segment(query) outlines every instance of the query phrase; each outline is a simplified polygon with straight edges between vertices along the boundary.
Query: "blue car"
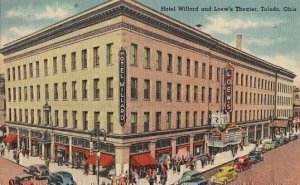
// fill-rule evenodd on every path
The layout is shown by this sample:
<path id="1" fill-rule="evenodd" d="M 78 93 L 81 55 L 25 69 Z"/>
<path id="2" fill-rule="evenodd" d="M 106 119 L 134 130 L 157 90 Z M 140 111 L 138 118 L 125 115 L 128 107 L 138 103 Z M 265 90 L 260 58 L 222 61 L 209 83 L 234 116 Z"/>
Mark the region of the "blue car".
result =
<path id="1" fill-rule="evenodd" d="M 73 177 L 69 172 L 61 171 L 59 172 L 51 173 L 47 178 L 48 180 L 48 184 L 51 185 L 77 185 L 73 178 Z"/>

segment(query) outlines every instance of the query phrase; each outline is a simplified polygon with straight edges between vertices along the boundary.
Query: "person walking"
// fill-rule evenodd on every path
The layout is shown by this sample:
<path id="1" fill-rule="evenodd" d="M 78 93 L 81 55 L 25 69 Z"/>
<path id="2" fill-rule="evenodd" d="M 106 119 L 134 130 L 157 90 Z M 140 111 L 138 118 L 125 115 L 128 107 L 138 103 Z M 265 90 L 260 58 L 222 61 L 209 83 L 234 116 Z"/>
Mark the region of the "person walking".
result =
<path id="1" fill-rule="evenodd" d="M 50 159 L 51 158 L 46 158 L 45 163 L 45 165 L 49 171 Z"/>
<path id="2" fill-rule="evenodd" d="M 117 179 L 115 175 L 114 175 L 111 180 L 111 185 L 117 185 Z"/>
<path id="3" fill-rule="evenodd" d="M 89 165 L 90 164 L 86 163 L 84 165 L 84 175 L 88 175 L 89 169 Z"/>
<path id="4" fill-rule="evenodd" d="M 214 164 L 215 157 L 212 153 L 211 158 L 211 165 L 215 165 Z"/>

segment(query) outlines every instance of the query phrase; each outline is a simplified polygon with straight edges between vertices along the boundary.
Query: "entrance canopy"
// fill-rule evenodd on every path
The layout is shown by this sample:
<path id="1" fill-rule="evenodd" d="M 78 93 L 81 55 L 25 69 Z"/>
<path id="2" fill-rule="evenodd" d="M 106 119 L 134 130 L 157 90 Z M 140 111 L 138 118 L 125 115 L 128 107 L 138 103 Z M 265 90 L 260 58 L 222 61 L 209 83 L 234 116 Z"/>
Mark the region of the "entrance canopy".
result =
<path id="1" fill-rule="evenodd" d="M 283 128 L 287 128 L 289 124 L 289 121 L 287 120 L 277 120 L 272 123 L 274 124 L 271 124 L 271 127 Z"/>
<path id="2" fill-rule="evenodd" d="M 10 134 L 8 135 L 7 135 L 5 139 L 3 141 L 8 143 L 12 143 L 17 141 L 17 135 L 15 134 Z"/>
<path id="3" fill-rule="evenodd" d="M 114 162 L 114 157 L 115 156 L 104 153 L 100 153 L 100 160 L 98 161 L 98 165 L 104 167 L 104 168 L 107 167 L 113 166 Z M 96 153 L 95 153 L 91 155 L 87 158 L 86 163 L 88 164 L 95 165 L 96 167 L 97 163 L 97 158 Z"/>
<path id="4" fill-rule="evenodd" d="M 148 153 L 142 153 L 144 154 L 140 154 L 132 156 L 131 157 L 131 165 L 133 166 L 137 166 L 135 167 L 141 166 L 139 167 L 144 166 L 155 165 L 156 163 L 155 159 Z"/>

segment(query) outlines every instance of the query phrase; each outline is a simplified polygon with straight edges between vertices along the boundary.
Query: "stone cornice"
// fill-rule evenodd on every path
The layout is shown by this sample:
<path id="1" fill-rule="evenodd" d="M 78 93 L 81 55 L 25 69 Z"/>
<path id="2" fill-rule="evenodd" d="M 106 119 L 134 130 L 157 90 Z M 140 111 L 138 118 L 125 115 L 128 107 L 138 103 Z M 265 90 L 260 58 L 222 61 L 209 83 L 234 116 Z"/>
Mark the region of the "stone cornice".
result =
<path id="1" fill-rule="evenodd" d="M 29 48 L 67 34 L 90 26 L 122 15 L 136 20 L 156 28 L 189 41 L 209 48 L 210 49 L 228 56 L 242 61 L 249 64 L 275 72 L 276 71 L 281 74 L 290 78 L 295 78 L 296 76 L 294 73 L 285 69 L 272 64 L 246 53 L 238 50 L 213 38 L 208 35 L 192 29 L 182 23 L 168 20 L 165 16 L 158 12 L 161 16 L 151 13 L 146 7 L 142 8 L 138 7 L 135 5 L 126 1 L 116 1 L 116 2 L 90 12 L 78 17 L 71 19 L 57 26 L 52 27 L 42 32 L 35 34 L 18 42 L 11 44 L 0 50 L 0 53 L 7 55 Z"/>

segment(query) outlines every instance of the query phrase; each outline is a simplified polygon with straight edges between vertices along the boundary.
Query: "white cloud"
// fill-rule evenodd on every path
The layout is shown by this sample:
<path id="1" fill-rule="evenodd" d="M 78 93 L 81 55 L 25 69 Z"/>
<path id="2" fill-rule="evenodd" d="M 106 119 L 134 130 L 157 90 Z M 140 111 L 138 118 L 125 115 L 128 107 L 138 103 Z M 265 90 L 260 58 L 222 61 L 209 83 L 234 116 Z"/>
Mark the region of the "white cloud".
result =
<path id="1" fill-rule="evenodd" d="M 247 38 L 243 41 L 247 44 L 255 45 L 264 46 L 269 46 L 274 44 L 283 43 L 281 42 L 285 42 L 288 40 L 285 38 L 271 38 L 273 39 L 268 38 L 264 37 L 266 38 L 260 38 L 250 37 L 248 38 Z"/>
<path id="2" fill-rule="evenodd" d="M 18 36 L 16 37 L 21 37 L 32 33 L 36 30 L 35 29 L 27 27 L 13 27 L 9 28 L 9 31 L 15 34 L 16 35 Z"/>
<path id="3" fill-rule="evenodd" d="M 17 8 L 8 10 L 5 15 L 9 18 L 14 18 L 14 17 L 23 19 L 32 20 L 61 20 L 68 17 L 72 15 L 72 13 L 71 6 L 65 5 L 62 9 L 62 5 L 51 5 L 53 6 L 48 5 L 47 6 L 39 8 L 27 7 Z"/>
<path id="4" fill-rule="evenodd" d="M 261 20 L 263 19 L 255 20 L 246 19 L 234 18 L 226 17 L 219 15 L 215 16 L 213 16 L 208 18 L 208 24 L 204 26 L 203 27 L 203 31 L 209 34 L 213 33 L 217 33 L 225 35 L 230 35 L 233 31 L 241 29 L 245 29 L 263 27 L 272 27 L 276 24 L 277 25 L 283 22 L 279 20 Z"/>

